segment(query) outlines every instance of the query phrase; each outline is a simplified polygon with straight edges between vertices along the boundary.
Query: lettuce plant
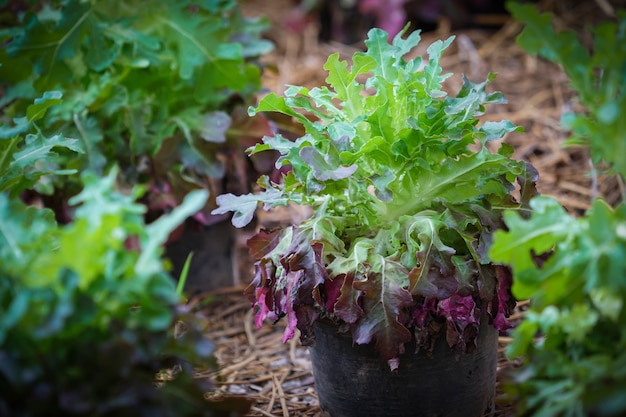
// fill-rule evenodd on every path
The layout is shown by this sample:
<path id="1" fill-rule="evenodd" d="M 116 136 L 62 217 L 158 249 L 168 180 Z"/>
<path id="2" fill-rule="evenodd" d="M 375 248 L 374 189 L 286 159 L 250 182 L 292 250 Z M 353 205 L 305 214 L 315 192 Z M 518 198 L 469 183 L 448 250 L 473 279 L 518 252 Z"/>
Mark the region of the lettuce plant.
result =
<path id="1" fill-rule="evenodd" d="M 182 305 L 173 281 L 165 269 L 161 258 L 162 244 L 177 225 L 204 204 L 207 192 L 198 190 L 189 194 L 182 204 L 169 214 L 148 225 L 144 223 L 145 206 L 135 202 L 141 190 L 137 188 L 128 195 L 115 190 L 116 169 L 106 177 L 84 176 L 85 188 L 70 202 L 77 206 L 75 219 L 68 225 L 58 225 L 51 210 L 27 206 L 19 199 L 0 192 L 0 416 L 72 415 L 77 416 L 202 416 L 243 415 L 249 406 L 247 400 L 229 403 L 209 402 L 203 397 L 211 388 L 209 381 L 193 378 L 193 366 L 214 366 L 213 345 L 203 333 L 205 321 Z M 159 382 L 156 374 L 173 370 L 171 377 Z M 140 249 L 128 249 L 131 239 L 140 242 Z M 178 331 L 184 325 L 186 332 Z"/>
<path id="2" fill-rule="evenodd" d="M 600 197 L 595 198 L 589 211 L 579 218 L 569 215 L 555 199 L 541 196 L 530 201 L 535 210 L 530 218 L 524 220 L 511 211 L 504 218 L 509 230 L 496 232 L 490 255 L 495 260 L 510 265 L 515 275 L 513 292 L 518 298 L 531 299 L 530 308 L 523 321 L 515 330 L 507 354 L 513 358 L 523 358 L 523 365 L 507 382 L 508 390 L 519 402 L 519 413 L 523 415 L 544 416 L 620 416 L 626 413 L 626 311 L 626 205 L 622 202 L 612 207 Z M 526 50 L 561 65 L 585 111 L 566 113 L 561 123 L 573 133 L 569 143 L 588 147 L 594 163 L 601 163 L 622 180 L 626 179 L 626 129 L 623 116 L 626 111 L 626 13 L 622 10 L 617 17 L 617 22 L 604 22 L 590 28 L 593 42 L 590 52 L 572 30 L 557 32 L 552 28 L 552 15 L 545 13 L 539 14 L 534 6 L 509 3 L 514 17 L 526 25 L 517 42 Z"/>
<path id="3" fill-rule="evenodd" d="M 254 280 L 246 292 L 256 309 L 256 323 L 287 317 L 284 341 L 292 337 L 297 327 L 305 344 L 312 335 L 312 326 L 317 319 L 330 319 L 351 333 L 355 344 L 372 343 L 392 367 L 414 334 L 419 346 L 428 349 L 439 330 L 447 322 L 446 340 L 457 352 L 472 348 L 481 317 L 487 317 L 498 329 L 504 329 L 513 300 L 509 294 L 510 276 L 507 268 L 492 264 L 487 255 L 493 232 L 502 226 L 501 215 L 505 208 L 528 210 L 524 202 L 533 192 L 534 169 L 511 159 L 512 149 L 504 143 L 495 153 L 486 144 L 520 128 L 507 121 L 478 123 L 486 105 L 504 102 L 501 92 L 488 93 L 485 88 L 495 75 L 491 73 L 486 81 L 476 84 L 465 78 L 461 90 L 451 98 L 442 89 L 442 83 L 450 74 L 443 74 L 439 59 L 454 38 L 435 42 L 428 47 L 428 57 L 403 58 L 420 42 L 419 31 L 404 37 L 406 29 L 389 42 L 387 32 L 373 28 L 368 34 L 366 51 L 355 53 L 350 64 L 333 53 L 325 64 L 328 86 L 310 89 L 291 85 L 281 97 L 269 93 L 249 113 L 280 112 L 295 118 L 307 133 L 293 142 L 275 134 L 250 149 L 251 154 L 271 150 L 279 154 L 276 167 L 292 167 L 277 184 L 264 175 L 259 178 L 260 193 L 236 196 L 228 193 L 217 197 L 219 207 L 214 213 L 234 212 L 232 223 L 241 228 L 251 220 L 259 202 L 267 209 L 292 202 L 312 207 L 313 215 L 300 224 L 276 230 L 262 230 L 248 242 L 252 255 L 257 259 Z M 511 193 L 518 178 L 523 202 L 516 202 Z"/>
<path id="4" fill-rule="evenodd" d="M 60 132 L 79 141 L 84 153 L 68 155 L 63 162 L 67 167 L 104 173 L 114 165 L 120 165 L 122 178 L 130 187 L 136 183 L 149 185 L 149 191 L 144 198 L 154 217 L 180 203 L 189 191 L 201 188 L 216 194 L 218 181 L 226 175 L 226 169 L 218 153 L 242 154 L 250 130 L 264 129 L 263 123 L 252 123 L 240 117 L 260 87 L 260 67 L 254 60 L 273 46 L 259 37 L 267 26 L 263 19 L 243 18 L 235 0 L 185 1 L 161 0 L 126 0 L 104 1 L 63 0 L 53 1 L 23 2 L 13 25 L 0 31 L 0 84 L 4 90 L 0 103 L 5 124 L 47 91 L 62 91 L 63 102 L 51 109 L 39 123 L 39 129 L 50 135 Z M 55 177 L 56 191 L 50 182 L 37 184 L 36 190 L 43 195 L 56 193 L 59 199 L 68 200 L 80 188 L 68 179 Z"/>
<path id="5" fill-rule="evenodd" d="M 66 168 L 61 161 L 83 150 L 77 140 L 60 134 L 45 137 L 37 125 L 49 110 L 62 102 L 59 92 L 50 92 L 37 99 L 10 125 L 0 126 L 0 416 L 70 415 L 75 416 L 202 416 L 243 415 L 249 407 L 247 399 L 207 402 L 204 394 L 212 389 L 208 381 L 194 378 L 192 366 L 214 366 L 213 345 L 204 334 L 206 321 L 184 305 L 162 260 L 163 243 L 179 224 L 205 204 L 207 193 L 201 190 L 192 191 L 177 208 L 147 225 L 145 221 L 146 206 L 137 202 L 144 190 L 138 186 L 124 193 L 119 191 L 119 170 L 115 167 L 106 177 L 98 178 L 92 173 L 82 175 L 83 190 L 69 201 L 75 214 L 70 223 L 59 226 L 51 209 L 25 205 L 22 195 L 50 175 L 76 174 L 76 170 Z"/>

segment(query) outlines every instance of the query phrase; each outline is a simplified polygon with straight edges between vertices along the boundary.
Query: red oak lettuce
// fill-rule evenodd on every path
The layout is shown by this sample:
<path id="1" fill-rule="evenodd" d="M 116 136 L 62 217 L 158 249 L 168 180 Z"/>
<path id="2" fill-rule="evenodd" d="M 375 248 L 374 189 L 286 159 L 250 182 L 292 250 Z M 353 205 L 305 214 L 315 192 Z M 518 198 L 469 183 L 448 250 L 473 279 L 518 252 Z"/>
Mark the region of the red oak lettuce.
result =
<path id="1" fill-rule="evenodd" d="M 511 159 L 512 149 L 505 143 L 494 153 L 485 144 L 519 128 L 508 121 L 478 123 L 486 104 L 505 102 L 502 94 L 484 91 L 494 74 L 478 85 L 466 79 L 456 97 L 448 97 L 440 85 L 450 74 L 442 74 L 439 57 L 454 39 L 434 42 L 428 49 L 428 57 L 403 58 L 420 42 L 419 32 L 397 35 L 390 44 L 384 30 L 374 29 L 369 32 L 365 52 L 355 52 L 350 64 L 331 54 L 324 67 L 328 71 L 327 86 L 310 89 L 291 85 L 281 97 L 269 93 L 251 112 L 282 112 L 302 124 L 307 133 L 293 142 L 275 134 L 249 150 L 252 155 L 265 150 L 278 151 L 277 169 L 289 164 L 292 168 L 277 184 L 261 176 L 262 193 L 239 196 L 228 194 L 219 196 L 217 213 L 234 212 L 233 224 L 242 227 L 251 220 L 260 201 L 266 209 L 291 202 L 312 206 L 312 216 L 298 225 L 277 230 L 262 230 L 249 241 L 250 252 L 257 260 L 254 280 L 246 292 L 255 307 L 258 326 L 264 319 L 277 320 L 286 315 L 285 341 L 293 336 L 297 327 L 305 344 L 312 336 L 312 324 L 320 318 L 333 320 L 351 334 L 355 343 L 374 343 L 381 356 L 396 365 L 405 344 L 415 337 L 420 348 L 428 349 L 447 323 L 446 338 L 451 347 L 461 352 L 472 348 L 481 317 L 486 317 L 503 330 L 514 299 L 509 294 L 511 282 L 508 269 L 491 263 L 487 255 L 493 232 L 503 226 L 501 214 L 505 208 L 527 211 L 527 205 L 511 197 L 517 180 L 524 201 L 534 194 L 535 169 Z"/>

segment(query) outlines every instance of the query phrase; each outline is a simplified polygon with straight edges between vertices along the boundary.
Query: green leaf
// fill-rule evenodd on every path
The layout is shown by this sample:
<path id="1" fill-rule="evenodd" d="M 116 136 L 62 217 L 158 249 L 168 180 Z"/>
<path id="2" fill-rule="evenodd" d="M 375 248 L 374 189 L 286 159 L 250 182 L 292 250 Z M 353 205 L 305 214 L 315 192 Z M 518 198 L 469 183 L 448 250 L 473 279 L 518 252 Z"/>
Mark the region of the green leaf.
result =
<path id="1" fill-rule="evenodd" d="M 25 291 L 23 292 L 18 292 L 11 302 L 5 313 L 0 320 L 0 343 L 4 343 L 4 337 L 8 330 L 17 324 L 24 316 L 28 312 L 29 302 L 29 294 Z"/>
<path id="2" fill-rule="evenodd" d="M 152 259 L 159 256 L 162 247 L 165 243 L 172 232 L 189 217 L 197 213 L 205 204 L 208 198 L 208 192 L 205 190 L 194 190 L 186 195 L 181 205 L 178 206 L 166 216 L 161 217 L 147 226 L 146 225 L 147 237 L 146 241 L 141 242 L 143 249 L 135 267 L 138 272 L 145 273 L 156 273 L 159 271 L 150 269 L 158 267 L 152 261 Z"/>
<path id="3" fill-rule="evenodd" d="M 335 97 L 343 102 L 343 113 L 349 123 L 363 114 L 362 100 L 359 99 L 363 90 L 363 86 L 355 80 L 360 75 L 373 70 L 376 66 L 375 60 L 368 56 L 360 54 L 355 54 L 352 66 L 348 72 L 346 61 L 339 61 L 339 54 L 336 53 L 329 56 L 323 68 L 328 71 L 328 76 L 325 81 L 333 87 Z M 315 97 L 317 102 L 319 105 L 319 97 Z"/>
<path id="4" fill-rule="evenodd" d="M 217 201 L 218 207 L 212 211 L 212 214 L 224 214 L 233 211 L 234 213 L 232 220 L 233 225 L 237 227 L 243 227 L 249 223 L 252 219 L 260 201 L 268 206 L 286 205 L 290 200 L 284 196 L 282 192 L 273 189 L 269 189 L 259 194 L 251 194 L 236 196 L 231 193 L 224 194 L 217 196 Z"/>
<path id="5" fill-rule="evenodd" d="M 14 159 L 9 166 L 15 166 L 24 169 L 35 165 L 35 162 L 45 158 L 50 154 L 52 149 L 57 148 L 65 148 L 78 153 L 82 153 L 82 148 L 78 144 L 78 140 L 65 138 L 59 135 L 49 138 L 45 138 L 39 134 L 38 135 L 28 134 L 25 139 L 25 147 L 13 155 Z"/>
<path id="6" fill-rule="evenodd" d="M 73 121 L 77 130 L 78 135 L 77 136 L 84 150 L 85 158 L 87 159 L 86 166 L 91 170 L 95 172 L 101 173 L 107 163 L 107 160 L 105 156 L 101 151 L 100 147 L 103 140 L 103 133 L 98 124 L 98 120 L 92 117 L 88 117 L 84 114 L 75 114 L 73 117 Z"/>
<path id="7" fill-rule="evenodd" d="M 236 57 L 237 53 L 231 49 L 226 45 L 208 45 L 200 42 L 201 36 L 197 36 L 202 33 L 206 38 L 211 37 L 213 31 L 217 29 L 213 24 L 203 25 L 198 17 L 184 16 L 180 11 L 176 10 L 171 16 L 160 16 L 157 21 L 163 25 L 170 34 L 169 36 L 176 45 L 173 49 L 178 51 L 179 73 L 182 79 L 190 79 L 196 67 L 200 66 L 207 61 L 216 61 L 219 49 L 228 58 Z M 225 74 L 220 67 L 220 73 L 226 77 L 232 77 L 234 74 Z"/>
<path id="8" fill-rule="evenodd" d="M 288 105 L 285 98 L 276 96 L 273 92 L 263 97 L 256 108 L 250 108 L 248 112 L 250 116 L 254 116 L 259 112 L 279 112 L 291 116 L 295 118 L 306 127 L 307 131 L 317 131 L 312 122 L 302 114 L 296 111 Z"/>
<path id="9" fill-rule="evenodd" d="M 27 119 L 29 123 L 31 123 L 40 119 L 43 118 L 48 108 L 62 102 L 61 97 L 62 97 L 62 93 L 58 91 L 48 91 L 50 92 L 45 92 L 41 98 L 35 99 L 34 104 L 28 106 L 27 111 Z"/>
<path id="10" fill-rule="evenodd" d="M 11 139 L 20 134 L 25 132 L 29 127 L 28 117 L 21 117 L 13 119 L 14 126 L 10 126 L 4 125 L 0 126 L 0 139 Z"/>
<path id="11" fill-rule="evenodd" d="M 480 131 L 486 134 L 485 140 L 488 141 L 495 140 L 503 137 L 505 134 L 513 132 L 523 132 L 523 127 L 514 125 L 511 121 L 506 120 L 505 121 L 493 122 L 487 121 L 480 127 Z"/>
<path id="12" fill-rule="evenodd" d="M 523 219 L 515 212 L 505 212 L 505 221 L 510 231 L 497 231 L 494 236 L 495 241 L 489 253 L 490 258 L 495 261 L 510 264 L 515 271 L 531 270 L 537 266 L 531 254 L 541 255 L 553 249 L 557 243 L 566 241 L 576 234 L 579 227 L 575 219 L 567 215 L 562 206 L 554 199 L 547 197 L 537 197 L 531 201 L 530 205 L 532 212 L 531 218 L 527 220 Z"/>
<path id="13" fill-rule="evenodd" d="M 34 207 L 26 207 L 21 201 L 10 199 L 4 194 L 0 193 L 0 257 L 3 261 L 3 269 L 10 271 L 20 267 L 22 268 L 29 263 L 35 253 L 29 252 L 29 248 L 38 248 L 43 246 L 43 250 L 53 250 L 52 244 L 56 226 L 52 210 L 41 210 Z M 22 233 L 26 227 L 30 233 Z"/>
<path id="14" fill-rule="evenodd" d="M 590 289 L 590 297 L 593 303 L 594 307 L 598 309 L 603 315 L 615 321 L 618 321 L 622 311 L 624 300 L 621 298 L 607 287 L 598 287 Z"/>
<path id="15" fill-rule="evenodd" d="M 506 347 L 506 353 L 509 358 L 517 358 L 523 355 L 528 350 L 537 334 L 539 328 L 538 324 L 532 321 L 524 321 L 517 326 L 515 330 L 515 336 L 512 343 Z"/>
<path id="16" fill-rule="evenodd" d="M 442 71 L 439 62 L 444 50 L 451 44 L 456 37 L 452 36 L 444 41 L 438 40 L 434 42 L 428 47 L 427 52 L 429 56 L 429 61 L 427 66 L 424 71 L 426 86 L 430 96 L 434 98 L 439 98 L 445 96 L 444 92 L 440 90 L 442 82 L 452 74 L 441 75 Z"/>
<path id="17" fill-rule="evenodd" d="M 88 21 L 89 27 L 89 35 L 86 44 L 85 64 L 92 70 L 98 72 L 103 71 L 110 67 L 118 56 L 121 50 L 121 45 L 108 37 L 106 31 L 108 25 L 90 18 Z"/>
<path id="18" fill-rule="evenodd" d="M 146 210 L 144 206 L 134 202 L 141 195 L 142 189 L 134 189 L 132 193 L 126 195 L 119 193 L 114 193 L 116 180 L 119 170 L 118 168 L 114 168 L 105 177 L 99 178 L 93 173 L 89 172 L 82 174 L 82 180 L 84 184 L 83 190 L 78 194 L 69 200 L 69 204 L 76 206 L 76 216 L 87 221 L 95 227 L 99 227 L 102 219 L 105 219 L 108 214 L 124 213 L 143 214 Z"/>

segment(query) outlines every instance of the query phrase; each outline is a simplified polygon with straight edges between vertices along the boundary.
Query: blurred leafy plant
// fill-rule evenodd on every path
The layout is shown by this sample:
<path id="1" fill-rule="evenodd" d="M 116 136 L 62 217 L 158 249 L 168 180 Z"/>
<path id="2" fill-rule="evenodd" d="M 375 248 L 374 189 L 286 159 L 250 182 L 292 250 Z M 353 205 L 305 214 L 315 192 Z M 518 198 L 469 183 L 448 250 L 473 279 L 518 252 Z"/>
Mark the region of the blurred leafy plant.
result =
<path id="1" fill-rule="evenodd" d="M 0 192 L 7 192 L 14 197 L 19 195 L 25 190 L 33 188 L 45 190 L 46 182 L 40 181 L 44 176 L 76 174 L 77 170 L 59 169 L 58 161 L 63 159 L 59 151 L 67 150 L 71 154 L 84 152 L 77 139 L 63 137 L 60 133 L 50 137 L 45 137 L 37 125 L 36 122 L 44 117 L 49 108 L 62 102 L 60 92 L 53 91 L 44 93 L 42 97 L 35 99 L 33 103 L 26 108 L 26 116 L 15 118 L 10 125 L 0 125 Z"/>
<path id="2" fill-rule="evenodd" d="M 250 404 L 245 400 L 229 403 L 209 402 L 203 397 L 211 388 L 208 383 L 193 378 L 192 366 L 214 366 L 213 345 L 203 334 L 204 320 L 182 306 L 173 281 L 164 269 L 161 258 L 162 245 L 173 228 L 204 205 L 207 192 L 199 190 L 189 193 L 182 204 L 170 213 L 146 226 L 144 216 L 146 207 L 136 202 L 142 191 L 140 187 L 127 194 L 116 191 L 117 169 L 113 169 L 105 178 L 98 178 L 93 174 L 83 175 L 84 189 L 70 201 L 76 206 L 74 221 L 58 227 L 51 210 L 27 206 L 19 199 L 0 192 L 0 416 L 72 415 L 77 416 L 231 416 L 224 409 L 243 415 Z M 175 369 L 174 375 L 159 388 L 155 388 L 157 372 Z M 177 331 L 184 324 L 185 332 Z"/>
<path id="3" fill-rule="evenodd" d="M 519 45 L 530 54 L 538 54 L 542 57 L 560 65 L 568 77 L 571 87 L 576 91 L 578 100 L 584 108 L 584 112 L 567 112 L 562 119 L 563 126 L 571 130 L 572 135 L 567 143 L 586 145 L 594 158 L 594 162 L 605 161 L 618 173 L 626 179 L 626 141 L 624 137 L 626 129 L 622 115 L 626 114 L 626 94 L 624 90 L 626 65 L 626 11 L 619 11 L 617 21 L 609 21 L 597 24 L 589 29 L 594 43 L 588 48 L 583 45 L 575 31 L 571 30 L 556 32 L 552 26 L 552 16 L 548 13 L 538 14 L 533 6 L 511 3 L 509 7 L 514 17 L 525 24 L 525 28 L 518 38 Z"/>
<path id="4" fill-rule="evenodd" d="M 213 345 L 204 334 L 205 320 L 185 307 L 162 263 L 162 246 L 174 228 L 206 203 L 206 190 L 191 191 L 179 207 L 147 225 L 145 217 L 146 206 L 137 202 L 146 188 L 139 186 L 124 194 L 117 183 L 119 171 L 115 166 L 104 179 L 89 171 L 81 177 L 82 192 L 70 200 L 75 214 L 69 224 L 58 226 L 53 210 L 26 205 L 23 201 L 24 193 L 44 185 L 48 176 L 76 174 L 77 169 L 66 169 L 64 163 L 83 150 L 78 140 L 59 134 L 46 138 L 38 125 L 52 108 L 62 104 L 61 93 L 51 90 L 26 107 L 24 116 L 14 118 L 10 124 L 0 126 L 0 416 L 73 415 L 77 416 L 134 415 L 157 416 L 222 416 L 243 415 L 249 407 L 247 399 L 206 402 L 204 395 L 212 389 L 208 381 L 194 379 L 192 366 L 214 366 Z M 158 381 L 157 374 L 171 374 L 164 383 Z"/>
<path id="5" fill-rule="evenodd" d="M 591 209 L 579 219 L 569 215 L 556 200 L 546 197 L 537 197 L 530 202 L 534 212 L 529 219 L 523 219 L 513 212 L 505 213 L 505 222 L 510 230 L 496 232 L 490 255 L 494 260 L 510 264 L 514 273 L 513 294 L 520 299 L 531 299 L 531 306 L 523 321 L 513 332 L 514 340 L 507 352 L 510 357 L 523 357 L 524 364 L 509 382 L 508 387 L 513 397 L 519 399 L 519 413 L 523 415 L 544 416 L 620 416 L 626 413 L 626 327 L 626 206 L 623 202 L 612 208 L 600 198 L 595 199 Z M 508 3 L 514 17 L 524 23 L 525 27 L 517 40 L 524 49 L 561 65 L 585 110 L 564 115 L 562 124 L 573 132 L 569 143 L 587 145 L 595 162 L 603 162 L 622 178 L 626 178 L 626 127 L 623 115 L 626 110 L 626 12 L 619 12 L 617 22 L 604 22 L 590 28 L 593 38 L 591 50 L 586 49 L 574 31 L 554 32 L 551 14 L 539 14 L 534 6 Z"/>
<path id="6" fill-rule="evenodd" d="M 1 31 L 0 78 L 5 93 L 0 101 L 6 123 L 17 114 L 22 114 L 33 99 L 48 91 L 62 91 L 65 98 L 38 122 L 41 132 L 63 132 L 66 136 L 78 139 L 84 152 L 66 159 L 68 169 L 88 169 L 98 173 L 106 172 L 114 164 L 121 166 L 124 180 L 131 185 L 137 183 L 152 184 L 148 194 L 149 205 L 160 211 L 165 204 L 176 205 L 191 189 L 210 188 L 211 179 L 224 177 L 224 167 L 217 154 L 222 147 L 239 148 L 238 140 L 245 136 L 250 124 L 242 120 L 237 109 L 248 102 L 260 87 L 260 68 L 252 59 L 270 50 L 272 45 L 259 37 L 266 26 L 264 20 L 243 18 L 234 0 L 210 0 L 201 2 L 160 0 L 128 0 L 100 1 L 67 0 L 60 2 L 35 2 L 22 13 L 16 25 Z M 70 197 L 76 191 L 64 190 Z"/>

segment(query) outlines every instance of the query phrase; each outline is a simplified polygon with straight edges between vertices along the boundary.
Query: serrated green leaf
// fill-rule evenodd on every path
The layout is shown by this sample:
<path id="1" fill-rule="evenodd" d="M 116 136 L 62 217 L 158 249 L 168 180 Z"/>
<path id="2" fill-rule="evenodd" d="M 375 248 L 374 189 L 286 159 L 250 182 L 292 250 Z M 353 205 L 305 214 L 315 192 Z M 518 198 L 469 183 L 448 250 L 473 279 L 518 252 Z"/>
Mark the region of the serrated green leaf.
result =
<path id="1" fill-rule="evenodd" d="M 27 119 L 29 123 L 34 122 L 44 117 L 45 114 L 50 107 L 61 103 L 62 92 L 56 91 L 50 91 L 44 93 L 42 97 L 34 100 L 34 104 L 28 106 L 27 111 Z"/>
<path id="2" fill-rule="evenodd" d="M 25 132 L 29 127 L 28 117 L 21 117 L 13 119 L 14 126 L 10 126 L 4 125 L 0 126 L 0 139 L 11 139 L 20 134 Z"/>
<path id="3" fill-rule="evenodd" d="M 31 189 L 36 186 L 41 177 L 48 175 L 67 175 L 77 172 L 72 169 L 59 169 L 57 165 L 61 159 L 56 150 L 64 149 L 73 153 L 83 153 L 82 148 L 76 139 L 66 138 L 61 135 L 56 135 L 49 138 L 44 137 L 40 130 L 34 128 L 35 124 L 33 122 L 44 117 L 49 108 L 61 102 L 59 92 L 47 92 L 41 98 L 35 99 L 34 103 L 27 107 L 27 116 L 14 119 L 16 126 L 11 128 L 3 127 L 4 135 L 14 135 L 8 140 L 0 141 L 0 191 L 7 191 L 12 196 L 16 196 L 26 189 Z M 26 134 L 25 138 L 19 135 L 28 131 L 29 129 L 37 132 Z"/>
<path id="4" fill-rule="evenodd" d="M 396 50 L 388 43 L 388 34 L 384 31 L 378 28 L 374 28 L 369 30 L 365 42 L 367 49 L 366 55 L 367 55 L 374 59 L 376 66 L 372 71 L 375 75 L 380 75 L 380 79 L 393 81 L 397 79 L 397 70 L 394 66 L 394 64 L 398 63 L 400 58 L 395 54 Z"/>
<path id="5" fill-rule="evenodd" d="M 364 86 L 356 82 L 356 78 L 360 75 L 368 72 L 375 68 L 376 63 L 372 57 L 360 54 L 355 54 L 352 66 L 348 72 L 346 61 L 339 61 L 339 54 L 337 53 L 329 56 L 323 68 L 328 71 L 328 76 L 325 81 L 332 86 L 334 90 L 332 97 L 335 97 L 343 102 L 343 113 L 347 119 L 347 122 L 351 122 L 358 117 L 363 114 L 363 107 L 360 95 Z"/>
<path id="6" fill-rule="evenodd" d="M 86 45 L 85 64 L 92 70 L 98 72 L 103 71 L 110 67 L 117 57 L 121 49 L 121 45 L 116 43 L 105 34 L 105 30 L 106 26 L 94 19 L 89 19 L 88 22 L 90 26 L 88 39 Z"/>
<path id="7" fill-rule="evenodd" d="M 50 138 L 45 138 L 40 134 L 28 134 L 25 139 L 25 147 L 13 155 L 13 160 L 10 165 L 25 169 L 34 166 L 37 161 L 44 159 L 49 155 L 54 148 L 65 148 L 78 153 L 84 152 L 79 145 L 77 139 L 65 138 L 60 135 L 57 135 Z"/>
<path id="8" fill-rule="evenodd" d="M 215 38 L 215 33 L 221 30 L 221 18 L 208 19 L 199 14 L 193 14 L 188 8 L 170 7 L 165 14 L 157 16 L 156 20 L 167 34 L 167 39 L 172 42 L 171 47 L 177 54 L 178 70 L 180 77 L 184 80 L 189 80 L 197 69 L 209 63 L 217 78 L 226 85 L 233 86 L 236 90 L 241 84 L 241 74 L 232 70 L 229 61 L 241 61 L 243 57 L 241 44 L 225 41 L 217 43 L 209 43 L 204 40 Z"/>
<path id="9" fill-rule="evenodd" d="M 211 214 L 224 214 L 230 212 L 234 212 L 232 220 L 233 225 L 237 227 L 243 227 L 249 223 L 252 219 L 259 203 L 260 202 L 273 206 L 282 205 L 286 205 L 290 201 L 281 192 L 273 189 L 269 189 L 259 194 L 252 194 L 237 196 L 230 193 L 217 196 L 217 200 L 218 208 L 213 210 Z"/>
<path id="10" fill-rule="evenodd" d="M 102 172 L 103 169 L 107 162 L 105 157 L 99 147 L 103 139 L 103 135 L 96 119 L 92 117 L 88 117 L 84 114 L 77 114 L 73 116 L 73 122 L 74 122 L 81 140 L 80 142 L 84 150 L 87 161 L 87 166 L 95 172 Z"/>
<path id="11" fill-rule="evenodd" d="M 313 125 L 313 123 L 300 113 L 299 113 L 294 109 L 286 104 L 286 99 L 282 97 L 279 97 L 273 93 L 270 93 L 262 98 L 256 108 L 250 108 L 249 113 L 250 116 L 254 116 L 259 112 L 277 112 L 289 115 L 295 118 L 306 127 L 307 131 L 314 131 L 318 130 Z"/>
<path id="12" fill-rule="evenodd" d="M 530 220 L 523 220 L 517 213 L 509 212 L 505 213 L 505 221 L 510 231 L 497 231 L 495 235 L 495 243 L 490 251 L 490 258 L 497 262 L 511 264 L 513 268 L 521 271 L 535 267 L 535 263 L 531 258 L 531 252 L 540 255 L 554 248 L 555 243 L 563 241 L 575 234 L 578 228 L 576 221 L 566 213 L 562 206 L 554 199 L 547 197 L 537 197 L 530 202 L 533 213 Z"/>
<path id="13" fill-rule="evenodd" d="M 519 132 L 523 131 L 523 127 L 514 125 L 511 121 L 506 120 L 504 121 L 495 122 L 487 121 L 483 123 L 479 130 L 487 135 L 485 139 L 487 141 L 495 140 L 503 137 L 505 134 L 513 132 Z"/>
<path id="14" fill-rule="evenodd" d="M 432 98 L 440 98 L 446 96 L 445 92 L 441 91 L 441 83 L 452 74 L 446 74 L 442 75 L 442 69 L 439 64 L 439 60 L 442 55 L 444 50 L 452 43 L 455 38 L 456 37 L 452 36 L 444 41 L 438 40 L 434 42 L 428 47 L 427 52 L 429 56 L 429 60 L 427 66 L 424 71 L 424 74 L 426 78 L 426 84 L 427 90 Z"/>

